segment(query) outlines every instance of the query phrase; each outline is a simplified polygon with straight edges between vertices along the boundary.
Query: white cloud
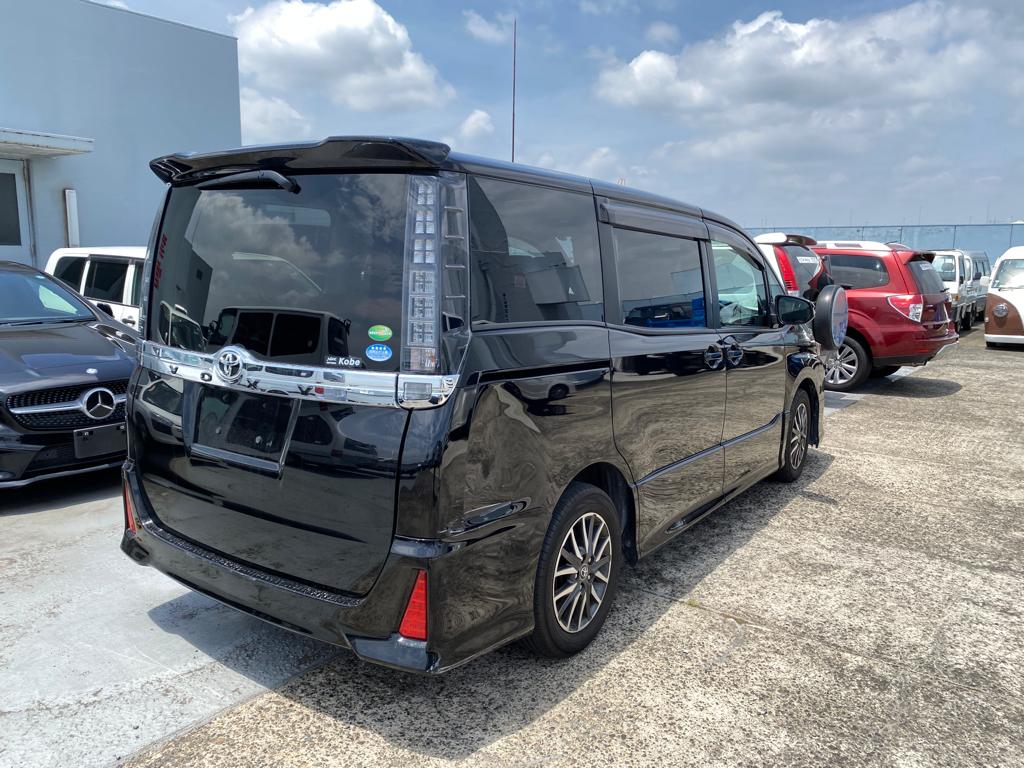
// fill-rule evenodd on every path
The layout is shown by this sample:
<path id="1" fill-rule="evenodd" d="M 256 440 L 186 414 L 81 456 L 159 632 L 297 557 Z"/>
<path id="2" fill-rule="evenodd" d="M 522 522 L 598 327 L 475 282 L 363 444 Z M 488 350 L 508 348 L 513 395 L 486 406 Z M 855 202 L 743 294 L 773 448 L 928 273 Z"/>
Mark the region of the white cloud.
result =
<path id="1" fill-rule="evenodd" d="M 997 74 L 1012 55 L 996 14 L 984 9 L 931 0 L 846 20 L 812 19 L 804 23 L 788 22 L 780 11 L 769 11 L 748 22 L 736 21 L 724 35 L 686 46 L 678 55 L 647 49 L 631 59 L 605 65 L 595 85 L 599 97 L 615 105 L 677 116 L 695 135 L 686 145 L 691 153 L 707 158 L 783 153 L 791 157 L 815 152 L 861 152 L 883 135 L 919 128 L 962 109 L 961 97 Z"/>
<path id="2" fill-rule="evenodd" d="M 595 15 L 605 15 L 615 13 L 631 6 L 631 0 L 580 0 L 579 7 L 582 12 Z"/>
<path id="3" fill-rule="evenodd" d="M 244 144 L 260 144 L 309 138 L 312 132 L 309 121 L 293 107 L 281 98 L 264 96 L 252 88 L 242 88 L 240 92 L 242 139 Z"/>
<path id="4" fill-rule="evenodd" d="M 604 146 L 596 149 L 587 156 L 576 168 L 576 172 L 582 175 L 604 179 L 614 175 L 621 165 L 621 161 L 617 153 L 609 147 Z"/>
<path id="5" fill-rule="evenodd" d="M 665 46 L 672 45 L 678 42 L 680 35 L 679 30 L 676 26 L 664 21 L 655 21 L 650 25 L 646 31 L 645 36 L 647 40 L 656 45 L 661 45 Z"/>
<path id="6" fill-rule="evenodd" d="M 484 110 L 476 109 L 471 112 L 460 125 L 457 131 L 459 137 L 465 141 L 472 141 L 493 134 L 494 130 L 494 126 L 490 114 Z"/>
<path id="7" fill-rule="evenodd" d="M 284 94 L 323 88 L 334 103 L 362 111 L 431 106 L 450 100 L 455 91 L 422 56 L 414 51 L 408 30 L 372 0 L 335 0 L 329 3 L 309 2 L 302 0 L 273 0 L 257 9 L 249 7 L 240 15 L 231 17 L 238 44 L 240 73 L 246 81 L 264 91 Z"/>
<path id="8" fill-rule="evenodd" d="M 496 15 L 493 21 L 489 21 L 474 10 L 463 10 L 466 29 L 473 37 L 485 42 L 497 44 L 511 40 L 514 17 L 512 14 L 500 13 Z"/>

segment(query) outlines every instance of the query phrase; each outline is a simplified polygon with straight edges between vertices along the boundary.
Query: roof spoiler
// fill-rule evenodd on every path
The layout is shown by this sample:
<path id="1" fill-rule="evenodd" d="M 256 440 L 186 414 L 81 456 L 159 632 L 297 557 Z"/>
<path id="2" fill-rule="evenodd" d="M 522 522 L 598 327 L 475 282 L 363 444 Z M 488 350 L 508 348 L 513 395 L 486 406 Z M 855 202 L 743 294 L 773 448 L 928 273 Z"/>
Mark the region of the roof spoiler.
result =
<path id="1" fill-rule="evenodd" d="M 777 245 L 793 245 L 812 246 L 817 245 L 817 241 L 808 236 L 797 234 L 783 233 L 768 233 L 760 235 L 754 238 L 755 242 L 762 244 Z"/>
<path id="2" fill-rule="evenodd" d="M 163 156 L 150 162 L 150 168 L 163 182 L 173 184 L 191 183 L 222 175 L 256 170 L 299 171 L 303 170 L 416 168 L 421 169 L 437 168 L 445 161 L 451 150 L 448 145 L 438 142 L 392 137 L 330 137 L 317 142 L 247 147 L 212 153 L 180 153 Z"/>

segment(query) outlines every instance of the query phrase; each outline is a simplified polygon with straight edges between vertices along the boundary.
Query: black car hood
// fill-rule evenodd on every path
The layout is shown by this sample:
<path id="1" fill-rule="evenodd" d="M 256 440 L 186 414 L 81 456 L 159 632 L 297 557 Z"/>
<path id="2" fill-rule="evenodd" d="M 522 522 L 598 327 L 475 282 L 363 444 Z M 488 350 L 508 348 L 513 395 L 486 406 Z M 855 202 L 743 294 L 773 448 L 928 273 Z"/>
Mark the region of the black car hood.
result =
<path id="1" fill-rule="evenodd" d="M 130 343 L 114 340 L 115 329 L 100 322 L 85 322 L 21 327 L 0 327 L 0 392 L 7 394 L 16 391 L 92 381 L 109 381 L 125 379 L 130 375 L 134 362 Z M 87 373 L 88 369 L 95 369 L 95 373 Z"/>

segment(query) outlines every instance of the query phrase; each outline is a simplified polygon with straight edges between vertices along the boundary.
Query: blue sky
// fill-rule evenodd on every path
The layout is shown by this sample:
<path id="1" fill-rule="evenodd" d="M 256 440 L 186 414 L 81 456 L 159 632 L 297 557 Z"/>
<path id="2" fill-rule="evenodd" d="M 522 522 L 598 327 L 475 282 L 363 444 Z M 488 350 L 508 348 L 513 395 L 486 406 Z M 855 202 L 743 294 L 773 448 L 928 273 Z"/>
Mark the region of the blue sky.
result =
<path id="1" fill-rule="evenodd" d="M 392 0 L 268 0 L 125 0 L 129 9 L 237 36 L 239 42 L 244 141 L 250 143 L 343 134 L 388 133 L 446 140 L 459 150 L 508 159 L 510 151 L 511 19 L 518 19 L 519 51 L 516 160 L 625 182 L 720 211 L 749 226 L 837 224 L 976 223 L 1024 218 L 1024 46 L 1024 3 L 1019 0 L 925 0 L 911 3 L 883 0 L 699 2 L 695 0 L 517 0 L 512 2 Z"/>

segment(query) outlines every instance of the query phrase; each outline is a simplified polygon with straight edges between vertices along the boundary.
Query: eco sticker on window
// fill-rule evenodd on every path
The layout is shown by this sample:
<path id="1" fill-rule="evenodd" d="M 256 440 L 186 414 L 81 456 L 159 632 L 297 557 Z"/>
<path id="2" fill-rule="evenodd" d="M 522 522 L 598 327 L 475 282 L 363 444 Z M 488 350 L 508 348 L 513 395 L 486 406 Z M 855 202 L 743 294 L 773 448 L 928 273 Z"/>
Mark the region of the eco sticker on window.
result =
<path id="1" fill-rule="evenodd" d="M 376 343 L 368 346 L 365 351 L 366 357 L 373 361 L 382 362 L 389 360 L 392 356 L 392 350 L 388 345 Z"/>
<path id="2" fill-rule="evenodd" d="M 388 325 L 372 325 L 368 330 L 368 336 L 375 341 L 381 342 L 390 340 L 393 334 L 392 330 Z"/>

